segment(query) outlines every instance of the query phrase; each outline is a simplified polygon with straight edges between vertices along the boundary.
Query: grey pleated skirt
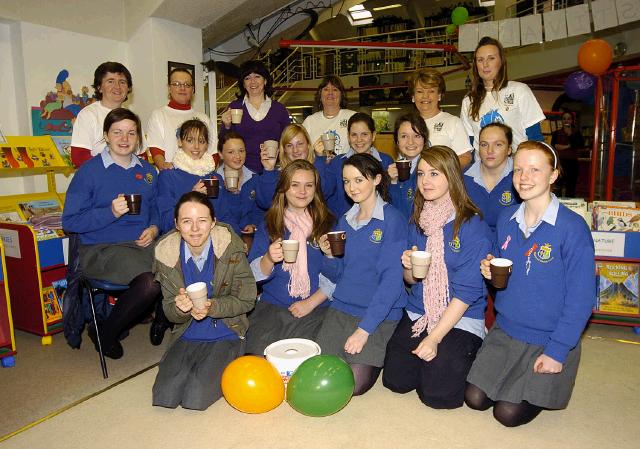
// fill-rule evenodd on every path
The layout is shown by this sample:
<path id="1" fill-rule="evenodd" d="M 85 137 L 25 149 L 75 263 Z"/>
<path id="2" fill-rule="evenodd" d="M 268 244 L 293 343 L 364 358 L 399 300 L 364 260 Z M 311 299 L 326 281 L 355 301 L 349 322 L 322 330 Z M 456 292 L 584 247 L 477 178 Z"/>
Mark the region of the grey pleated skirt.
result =
<path id="1" fill-rule="evenodd" d="M 495 324 L 485 339 L 478 353 L 467 378 L 468 382 L 480 388 L 492 401 L 503 401 L 518 403 L 525 400 L 534 405 L 550 409 L 562 409 L 566 407 L 570 399 L 575 382 L 580 358 L 581 348 L 580 343 L 569 353 L 561 372 L 557 374 L 542 374 L 534 373 L 533 368 L 535 360 L 543 353 L 543 347 L 525 343 L 512 338 Z"/>
<path id="2" fill-rule="evenodd" d="M 151 271 L 154 258 L 154 244 L 144 247 L 139 247 L 133 242 L 122 242 L 124 243 L 85 245 L 80 245 L 80 264 L 82 271 L 85 276 L 118 284 L 127 285 L 140 274 Z"/>
<path id="3" fill-rule="evenodd" d="M 276 305 L 263 301 L 259 301 L 249 316 L 250 324 L 246 336 L 246 352 L 250 354 L 263 355 L 265 348 L 272 343 L 283 339 L 296 338 L 301 338 L 315 341 L 319 329 L 323 320 L 328 307 L 317 307 L 307 315 L 301 318 L 295 318 L 287 308 Z"/>
<path id="4" fill-rule="evenodd" d="M 361 318 L 330 308 L 318 333 L 316 342 L 320 345 L 322 353 L 336 355 L 344 359 L 348 364 L 363 364 L 378 367 L 383 367 L 388 342 L 397 326 L 398 321 L 387 320 L 382 322 L 373 333 L 369 335 L 368 340 L 359 354 L 349 354 L 344 351 L 345 342 L 354 332 L 358 327 Z"/>

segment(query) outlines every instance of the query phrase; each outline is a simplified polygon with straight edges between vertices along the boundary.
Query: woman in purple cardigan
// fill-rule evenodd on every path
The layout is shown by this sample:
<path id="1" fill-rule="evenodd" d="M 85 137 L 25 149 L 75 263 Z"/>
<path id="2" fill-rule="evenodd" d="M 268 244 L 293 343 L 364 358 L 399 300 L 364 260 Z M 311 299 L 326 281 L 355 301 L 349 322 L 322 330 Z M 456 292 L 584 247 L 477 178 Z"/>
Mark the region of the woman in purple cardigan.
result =
<path id="1" fill-rule="evenodd" d="M 251 60 L 242 64 L 240 68 L 239 92 L 238 99 L 231 102 L 228 108 L 221 116 L 222 123 L 220 136 L 231 130 L 238 132 L 243 137 L 246 147 L 246 160 L 245 165 L 251 170 L 257 173 L 261 173 L 263 168 L 260 161 L 260 144 L 267 140 L 274 140 L 279 141 L 281 133 L 290 122 L 289 113 L 282 104 L 270 98 L 273 93 L 272 82 L 272 77 L 262 62 Z M 231 109 L 243 109 L 243 114 L 239 124 L 232 123 Z"/>

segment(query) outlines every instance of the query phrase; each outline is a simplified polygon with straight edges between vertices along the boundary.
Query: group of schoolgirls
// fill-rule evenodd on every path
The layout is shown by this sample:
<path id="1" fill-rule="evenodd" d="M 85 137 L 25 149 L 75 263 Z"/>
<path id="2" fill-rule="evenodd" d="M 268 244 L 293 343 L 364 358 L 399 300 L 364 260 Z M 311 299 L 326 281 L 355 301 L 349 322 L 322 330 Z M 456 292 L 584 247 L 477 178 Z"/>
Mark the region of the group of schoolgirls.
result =
<path id="1" fill-rule="evenodd" d="M 207 130 L 196 123 L 181 128 L 179 146 L 186 157 L 176 156 L 173 170 L 164 170 L 158 178 L 153 167 L 133 156 L 139 140 L 139 119 L 129 111 L 116 108 L 104 122 L 107 149 L 80 169 L 69 187 L 63 220 L 65 228 L 81 233 L 90 261 L 83 264 L 101 266 L 102 272 L 123 271 L 134 253 L 148 253 L 160 231 L 176 228 L 158 241 L 153 259 L 155 279 L 162 286 L 164 311 L 178 326 L 189 351 L 173 344 L 163 359 L 154 390 L 154 405 L 205 409 L 221 396 L 211 372 L 221 373 L 224 366 L 216 359 L 203 372 L 199 355 L 222 342 L 237 341 L 233 354 L 261 354 L 267 344 L 283 338 L 298 337 L 315 339 L 326 353 L 342 356 L 352 367 L 356 383 L 355 394 L 363 394 L 372 387 L 384 367 L 383 384 L 396 393 L 416 390 L 423 403 L 435 408 L 454 408 L 466 403 L 477 410 L 494 406 L 494 416 L 506 426 L 530 422 L 543 408 L 563 408 L 568 403 L 579 360 L 579 338 L 593 303 L 593 246 L 587 226 L 552 195 L 551 186 L 559 174 L 556 152 L 541 142 L 525 141 L 511 161 L 508 128 L 490 124 L 479 137 L 480 159 L 462 175 L 457 155 L 445 146 L 424 147 L 428 137 L 423 121 L 409 114 L 396 122 L 394 137 L 400 153 L 413 162 L 409 181 L 399 182 L 392 162 L 373 148 L 374 126 L 356 113 L 349 123 L 351 150 L 329 161 L 314 157 L 306 137 L 307 152 L 296 152 L 301 127 L 289 139 L 281 138 L 279 167 L 261 152 L 265 173 L 240 181 L 238 197 L 249 182 L 249 198 L 256 200 L 264 187 L 273 200 L 260 222 L 256 215 L 236 220 L 241 233 L 249 224 L 258 228 L 247 260 L 236 230 L 224 224 L 226 214 L 237 213 L 222 187 L 220 197 L 208 202 L 202 180 L 216 169 L 206 158 Z M 513 260 L 513 272 L 507 288 L 496 291 L 497 322 L 483 343 L 488 265 L 493 255 Z M 231 134 L 220 142 L 224 164 L 216 173 L 224 183 L 224 165 L 236 168 L 243 138 Z M 494 214 L 494 233 L 481 217 L 491 217 L 491 203 L 503 187 L 524 201 Z M 426 280 L 412 278 L 410 252 L 424 248 L 433 255 Z M 204 309 L 195 309 L 184 290 L 188 282 L 203 279 L 208 284 L 209 298 Z M 346 232 L 345 256 L 333 257 L 325 234 L 332 229 Z M 130 215 L 121 192 L 143 188 L 142 215 Z M 302 241 L 296 263 L 283 262 L 282 239 Z M 107 353 L 121 357 L 117 329 L 105 332 Z M 140 297 L 158 297 L 146 272 L 140 288 L 129 288 Z M 247 323 L 244 317 L 255 301 L 255 281 L 262 287 L 262 294 Z M 138 304 L 137 315 L 149 302 L 123 301 Z M 188 355 L 188 361 L 169 356 L 177 352 Z M 103 257 L 109 247 L 118 248 L 111 257 Z M 485 202 L 472 193 L 476 184 Z M 503 190 L 498 201 L 510 202 Z M 201 225 L 209 230 L 203 243 Z"/>

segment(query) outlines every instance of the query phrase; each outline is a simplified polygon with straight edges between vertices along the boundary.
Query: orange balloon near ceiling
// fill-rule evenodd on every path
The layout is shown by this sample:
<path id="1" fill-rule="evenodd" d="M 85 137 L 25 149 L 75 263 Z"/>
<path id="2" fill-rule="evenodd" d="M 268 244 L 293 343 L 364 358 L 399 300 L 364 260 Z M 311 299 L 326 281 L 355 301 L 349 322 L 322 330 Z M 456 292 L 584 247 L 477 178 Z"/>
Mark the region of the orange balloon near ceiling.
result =
<path id="1" fill-rule="evenodd" d="M 582 70 L 593 75 L 600 75 L 606 72 L 612 62 L 613 56 L 613 51 L 610 45 L 605 41 L 601 39 L 591 39 L 582 44 L 578 52 L 578 62 Z"/>

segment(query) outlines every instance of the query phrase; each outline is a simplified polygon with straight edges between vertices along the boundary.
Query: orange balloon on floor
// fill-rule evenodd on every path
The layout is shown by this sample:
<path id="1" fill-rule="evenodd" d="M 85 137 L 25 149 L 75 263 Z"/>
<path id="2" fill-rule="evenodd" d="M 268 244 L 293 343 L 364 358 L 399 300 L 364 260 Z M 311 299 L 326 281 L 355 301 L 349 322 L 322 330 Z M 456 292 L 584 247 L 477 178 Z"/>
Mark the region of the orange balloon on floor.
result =
<path id="1" fill-rule="evenodd" d="M 613 51 L 610 45 L 605 40 L 599 39 L 590 39 L 581 46 L 578 52 L 578 62 L 582 70 L 593 75 L 600 75 L 606 72 L 612 62 L 613 56 Z"/>
<path id="2" fill-rule="evenodd" d="M 223 394 L 228 403 L 238 410 L 247 413 L 263 413 L 275 408 L 283 401 L 285 392 L 284 383 L 280 374 L 271 363 L 263 358 L 255 356 L 243 356 L 230 363 L 224 370 L 221 381 L 221 386 Z"/>

